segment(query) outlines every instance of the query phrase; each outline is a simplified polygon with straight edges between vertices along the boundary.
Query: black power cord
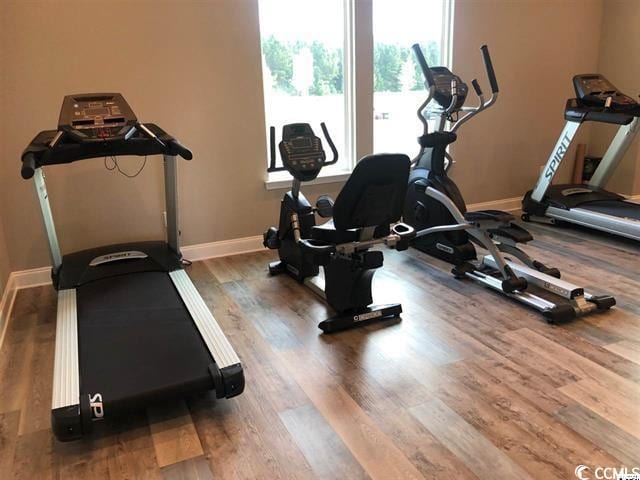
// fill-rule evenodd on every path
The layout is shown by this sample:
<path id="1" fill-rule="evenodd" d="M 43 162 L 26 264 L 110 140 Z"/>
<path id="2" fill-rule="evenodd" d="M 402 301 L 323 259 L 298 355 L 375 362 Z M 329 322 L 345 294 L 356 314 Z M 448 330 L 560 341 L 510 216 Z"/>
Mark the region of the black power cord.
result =
<path id="1" fill-rule="evenodd" d="M 118 159 L 114 156 L 104 157 L 104 165 L 107 170 L 112 171 L 117 169 L 118 172 L 128 178 L 134 178 L 138 176 L 142 171 L 145 167 L 147 162 L 147 156 L 145 156 L 141 166 L 135 174 L 129 174 L 121 169 L 120 164 L 119 166 Z M 108 160 L 112 161 L 112 166 L 109 166 Z"/>

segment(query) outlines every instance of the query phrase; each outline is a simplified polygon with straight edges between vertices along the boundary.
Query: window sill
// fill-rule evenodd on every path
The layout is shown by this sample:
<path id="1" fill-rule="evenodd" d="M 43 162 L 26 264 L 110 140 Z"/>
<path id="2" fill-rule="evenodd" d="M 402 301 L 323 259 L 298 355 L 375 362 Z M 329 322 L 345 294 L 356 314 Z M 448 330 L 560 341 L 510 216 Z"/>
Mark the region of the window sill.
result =
<path id="1" fill-rule="evenodd" d="M 274 174 L 270 174 L 268 178 L 264 183 L 265 185 L 265 189 L 269 191 L 273 190 L 287 189 L 291 188 L 292 178 L 288 173 L 284 172 L 284 174 L 278 174 L 279 172 Z M 349 172 L 337 172 L 321 176 L 309 182 L 304 182 L 304 185 L 315 185 L 337 183 L 341 183 L 347 180 L 351 173 Z"/>

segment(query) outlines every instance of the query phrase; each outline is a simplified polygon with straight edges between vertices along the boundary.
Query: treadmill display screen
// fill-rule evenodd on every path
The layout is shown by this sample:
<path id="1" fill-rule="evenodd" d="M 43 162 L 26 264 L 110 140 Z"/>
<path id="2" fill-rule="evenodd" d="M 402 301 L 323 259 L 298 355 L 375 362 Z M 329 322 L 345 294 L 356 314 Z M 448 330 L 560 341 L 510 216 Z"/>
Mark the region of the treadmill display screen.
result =
<path id="1" fill-rule="evenodd" d="M 110 113 L 108 108 L 88 108 L 84 110 L 85 115 L 90 116 L 94 116 L 109 115 Z"/>

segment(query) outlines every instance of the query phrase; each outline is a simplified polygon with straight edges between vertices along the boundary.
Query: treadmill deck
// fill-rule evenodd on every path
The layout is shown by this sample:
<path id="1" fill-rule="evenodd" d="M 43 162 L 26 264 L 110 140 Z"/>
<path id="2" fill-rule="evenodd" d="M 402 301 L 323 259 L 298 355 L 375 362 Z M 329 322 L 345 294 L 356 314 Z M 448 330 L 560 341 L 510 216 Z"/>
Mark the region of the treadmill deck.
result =
<path id="1" fill-rule="evenodd" d="M 77 289 L 80 385 L 80 395 L 101 393 L 106 414 L 150 401 L 215 388 L 209 369 L 213 361 L 169 275 L 164 272 L 142 272 L 123 276 L 111 277 L 85 284 Z"/>

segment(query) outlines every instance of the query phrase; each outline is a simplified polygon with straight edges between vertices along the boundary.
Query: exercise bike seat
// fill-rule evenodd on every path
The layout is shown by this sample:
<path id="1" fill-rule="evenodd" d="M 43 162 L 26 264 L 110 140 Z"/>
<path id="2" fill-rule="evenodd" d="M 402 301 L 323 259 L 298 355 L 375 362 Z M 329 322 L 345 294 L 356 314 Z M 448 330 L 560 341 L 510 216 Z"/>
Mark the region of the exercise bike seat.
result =
<path id="1" fill-rule="evenodd" d="M 321 225 L 315 226 L 310 230 L 312 239 L 332 244 L 337 244 L 364 240 L 363 234 L 375 226 L 372 238 L 379 238 L 389 235 L 391 224 L 400 221 L 407 188 L 410 168 L 410 159 L 404 154 L 376 154 L 363 157 L 358 163 L 337 197 L 333 206 L 333 218 Z"/>
<path id="2" fill-rule="evenodd" d="M 497 210 L 484 210 L 480 211 L 465 212 L 464 216 L 465 220 L 472 222 L 476 222 L 489 221 L 502 223 L 506 225 L 510 224 L 515 218 L 514 216 L 506 212 Z"/>
<path id="3" fill-rule="evenodd" d="M 336 229 L 333 219 L 330 220 L 320 225 L 314 226 L 311 231 L 311 239 L 333 244 L 339 244 L 360 241 L 363 229 L 361 228 L 342 230 Z M 373 238 L 380 238 L 389 235 L 390 231 L 389 225 L 379 225 L 374 232 Z"/>

